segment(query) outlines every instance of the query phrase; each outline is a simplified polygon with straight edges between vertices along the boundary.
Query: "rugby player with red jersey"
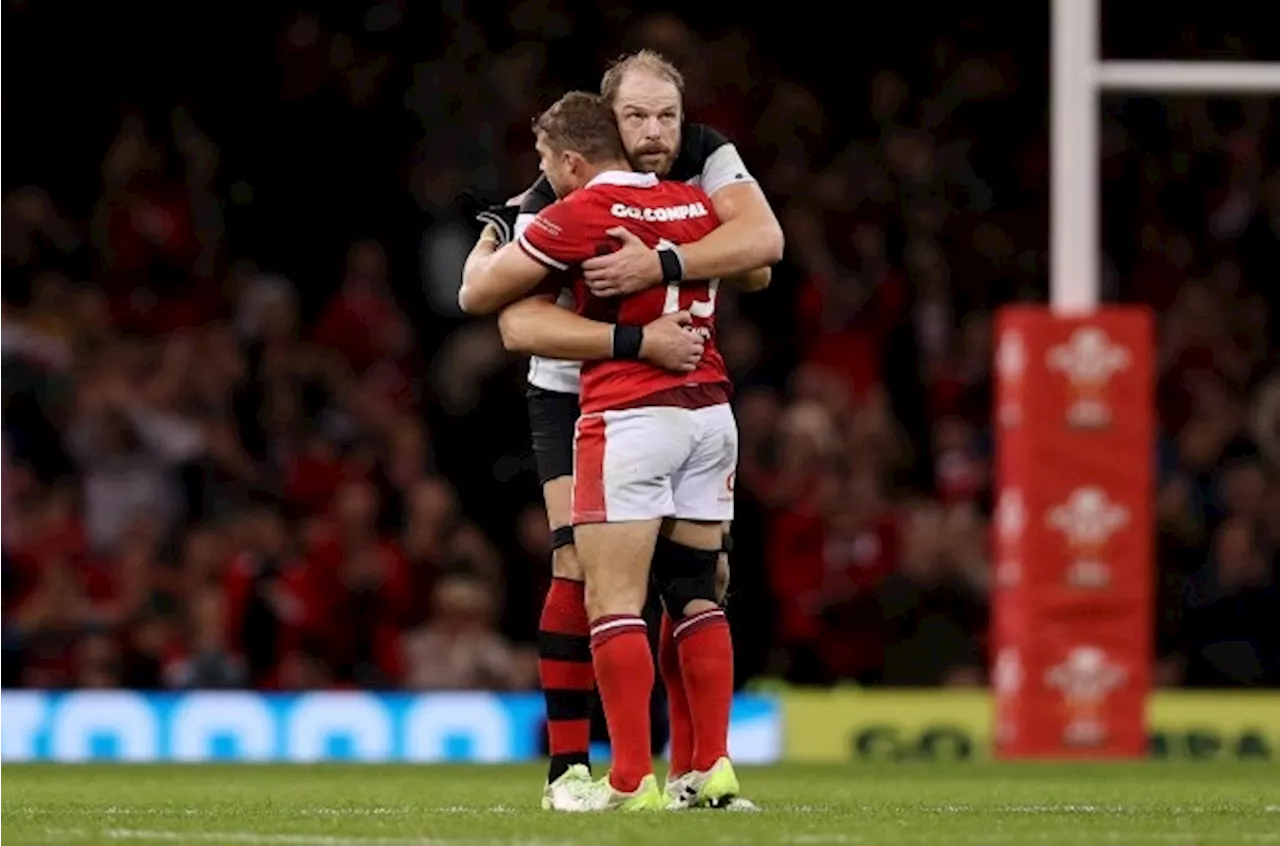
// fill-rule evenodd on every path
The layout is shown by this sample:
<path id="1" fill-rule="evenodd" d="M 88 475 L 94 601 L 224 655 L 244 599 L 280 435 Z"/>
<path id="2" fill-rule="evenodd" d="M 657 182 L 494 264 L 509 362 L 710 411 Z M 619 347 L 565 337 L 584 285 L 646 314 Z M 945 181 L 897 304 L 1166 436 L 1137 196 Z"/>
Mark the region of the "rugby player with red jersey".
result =
<path id="1" fill-rule="evenodd" d="M 687 329 L 705 339 L 703 354 L 692 373 L 672 373 L 635 360 L 613 359 L 583 362 L 581 369 L 580 413 L 585 415 L 646 405 L 675 405 L 697 407 L 730 401 L 731 384 L 724 363 L 714 344 L 714 310 L 719 281 L 688 282 L 652 288 L 618 299 L 599 299 L 587 288 L 579 268 L 582 262 L 612 248 L 607 231 L 624 220 L 659 243 L 677 244 L 700 238 L 719 224 L 709 200 L 701 190 L 680 182 L 662 182 L 655 174 L 612 170 L 600 172 L 581 189 L 542 211 L 516 240 L 522 250 L 550 270 L 574 274 L 574 309 L 583 316 L 625 327 L 640 327 L 666 314 L 689 313 Z"/>
<path id="2" fill-rule="evenodd" d="M 648 702 L 655 674 L 645 624 L 639 615 L 648 590 L 649 563 L 661 532 L 683 555 L 657 580 L 666 608 L 675 620 L 674 634 L 692 723 L 694 769 L 684 781 L 692 798 L 720 801 L 735 798 L 739 786 L 727 753 L 728 713 L 732 697 L 732 651 L 727 624 L 716 600 L 715 577 L 722 525 L 731 520 L 738 434 L 729 403 L 730 383 L 713 341 L 716 282 L 674 284 L 618 300 L 599 300 L 586 287 L 580 264 L 614 246 L 610 233 L 621 219 L 644 242 L 660 247 L 706 236 L 719 221 L 701 189 L 630 171 L 611 110 L 598 96 L 574 92 L 539 117 L 536 128 L 544 172 L 564 200 L 543 210 L 521 236 L 518 250 L 509 245 L 495 252 L 478 247 L 468 259 L 460 301 L 492 298 L 495 289 L 514 300 L 544 283 L 562 284 L 571 272 L 579 313 L 617 321 L 616 334 L 639 327 L 662 314 L 689 311 L 693 330 L 707 339 L 707 349 L 693 372 L 675 375 L 632 360 L 592 362 L 583 367 L 582 406 L 575 446 L 573 517 L 578 554 L 585 573 L 593 661 L 611 735 L 615 766 L 608 777 L 581 795 L 582 809 L 642 809 L 667 805 L 651 773 Z"/>
<path id="3" fill-rule="evenodd" d="M 527 396 L 532 447 L 552 535 L 552 580 L 539 620 L 539 673 L 546 702 L 550 759 L 542 807 L 556 809 L 556 796 L 591 778 L 588 753 L 591 692 L 595 688 L 581 569 L 574 546 L 571 513 L 573 450 L 581 362 L 635 356 L 637 342 L 642 360 L 678 372 L 692 371 L 701 352 L 701 337 L 681 330 L 689 314 L 665 315 L 640 329 L 592 320 L 571 311 L 572 293 L 564 290 L 521 299 L 502 309 L 499 324 L 506 349 L 530 356 Z M 588 285 L 601 297 L 614 297 L 692 279 L 719 278 L 750 291 L 769 284 L 768 266 L 781 258 L 784 237 L 771 207 L 731 141 L 709 126 L 684 122 L 682 74 L 673 64 L 652 50 L 639 50 L 610 63 L 601 81 L 600 93 L 613 110 L 628 158 L 635 169 L 702 187 L 723 225 L 697 241 L 655 250 L 620 225 L 609 232 L 622 243 L 618 250 L 588 260 L 583 266 Z M 667 693 L 671 732 L 667 792 L 677 808 L 689 802 L 688 782 L 693 772 L 692 721 L 684 689 L 672 617 L 662 614 L 658 664 Z M 487 209 L 477 217 L 488 225 L 475 249 L 488 252 L 520 235 L 537 213 L 557 201 L 556 193 L 544 174 L 528 191 L 508 204 Z M 652 563 L 655 578 L 678 567 L 685 557 L 681 545 L 659 537 Z M 486 301 L 485 292 L 464 288 L 459 299 L 467 313 L 488 313 L 511 301 L 508 295 Z M 726 523 L 722 552 L 717 563 L 716 594 L 722 602 L 728 585 L 730 540 Z M 764 273 L 741 276 L 756 268 Z"/>

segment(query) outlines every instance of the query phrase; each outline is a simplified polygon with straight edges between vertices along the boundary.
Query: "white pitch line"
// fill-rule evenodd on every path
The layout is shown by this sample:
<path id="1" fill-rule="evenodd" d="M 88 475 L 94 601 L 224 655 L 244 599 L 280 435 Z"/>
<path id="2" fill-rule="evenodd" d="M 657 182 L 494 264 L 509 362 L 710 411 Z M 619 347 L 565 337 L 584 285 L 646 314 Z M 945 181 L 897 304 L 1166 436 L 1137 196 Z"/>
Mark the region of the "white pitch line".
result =
<path id="1" fill-rule="evenodd" d="M 840 809 L 830 806 L 798 805 L 785 805 L 781 806 L 770 806 L 767 810 L 779 812 L 801 814 L 809 814 L 826 813 Z"/>
<path id="2" fill-rule="evenodd" d="M 519 810 L 510 806 L 496 805 L 487 807 L 451 806 L 429 807 L 418 806 L 318 807 L 272 808 L 272 814 L 285 817 L 351 817 L 450 814 L 506 814 Z M 64 809 L 45 806 L 21 806 L 12 812 L 30 816 L 41 815 L 100 817 L 217 817 L 227 816 L 225 812 L 213 809 L 155 807 L 151 806 L 135 807 L 125 806 L 83 807 Z"/>
<path id="3" fill-rule="evenodd" d="M 938 814 L 980 814 L 985 815 L 1001 813 L 1016 814 L 1076 814 L 1129 815 L 1152 810 L 1151 808 L 1135 806 L 1079 804 L 1048 804 L 977 806 L 962 804 L 946 804 L 920 807 L 923 812 Z M 1181 815 L 1219 814 L 1222 809 L 1206 806 L 1181 806 L 1163 807 L 1157 806 L 1154 808 L 1162 813 Z M 1280 806 L 1265 806 L 1263 812 L 1280 812 Z M 876 810 L 875 806 L 862 806 L 864 811 Z M 1230 810 L 1249 810 L 1242 807 L 1232 806 Z"/>
<path id="4" fill-rule="evenodd" d="M 98 831 L 82 828 L 46 828 L 45 837 L 62 843 L 69 839 L 105 839 L 119 841 L 160 842 L 190 842 L 244 844 L 248 846 L 465 846 L 485 844 L 508 843 L 513 841 L 458 838 L 368 837 L 238 831 L 217 832 L 110 828 Z M 1195 843 L 1201 835 L 1189 832 L 1140 832 L 1094 831 L 1089 833 L 1092 839 L 1118 843 L 1146 842 L 1153 843 Z M 828 833 L 798 834 L 783 838 L 783 842 L 805 846 L 821 846 L 825 844 L 855 844 L 867 842 L 859 836 L 834 832 Z M 968 844 L 1018 843 L 1047 838 L 1043 832 L 1038 836 L 988 833 L 980 836 L 962 836 L 955 841 Z M 1280 843 L 1280 834 L 1262 833 L 1246 833 L 1237 835 L 1241 843 L 1268 844 Z M 527 846 L 567 846 L 574 841 L 520 841 Z"/>
<path id="5" fill-rule="evenodd" d="M 1160 832 L 1096 831 L 1090 830 L 1088 834 L 1089 842 L 1103 842 L 1123 844 L 1138 842 L 1167 844 L 1196 843 L 1203 839 L 1203 834 L 1188 832 Z M 992 846 L 996 844 L 1022 844 L 1039 841 L 1058 842 L 1062 839 L 1058 833 L 1042 831 L 1034 833 L 989 833 L 948 837 L 948 842 L 978 846 Z M 828 834 L 800 834 L 782 838 L 783 842 L 800 846 L 820 846 L 824 844 L 853 844 L 868 842 L 856 835 L 832 833 Z M 1236 835 L 1240 843 L 1263 844 L 1280 844 L 1280 834 L 1262 833 L 1245 833 Z M 911 834 L 901 833 L 889 838 L 877 838 L 876 843 L 893 843 L 912 844 L 932 842 Z M 739 841 L 722 838 L 721 843 L 728 844 Z"/>
<path id="6" fill-rule="evenodd" d="M 511 813 L 514 809 L 508 806 L 498 805 L 485 808 L 456 805 L 421 809 L 421 813 L 432 814 L 500 814 Z"/>
<path id="7" fill-rule="evenodd" d="M 276 833 L 241 831 L 191 831 L 113 828 L 98 830 L 82 828 L 45 828 L 44 833 L 47 838 L 58 840 L 73 839 L 103 839 L 125 841 L 231 843 L 252 846 L 493 846 L 515 842 L 509 839 L 441 838 L 422 837 L 354 836 L 323 835 L 300 833 Z M 518 841 L 524 846 L 569 846 L 573 841 L 523 839 Z"/>
<path id="8" fill-rule="evenodd" d="M 82 829 L 52 828 L 44 830 L 49 837 L 100 837 L 112 840 L 132 841 L 193 842 L 254 844 L 260 846 L 445 846 L 463 841 L 440 839 L 403 837 L 353 837 L 283 833 L 265 833 L 242 831 L 215 832 L 124 829 L 116 828 L 93 831 Z"/>
<path id="9" fill-rule="evenodd" d="M 339 817 L 352 816 L 382 816 L 416 814 L 421 813 L 422 808 L 404 807 L 372 807 L 364 808 L 360 807 L 346 808 L 325 807 L 311 808 L 298 808 L 291 812 L 298 816 L 335 816 Z"/>

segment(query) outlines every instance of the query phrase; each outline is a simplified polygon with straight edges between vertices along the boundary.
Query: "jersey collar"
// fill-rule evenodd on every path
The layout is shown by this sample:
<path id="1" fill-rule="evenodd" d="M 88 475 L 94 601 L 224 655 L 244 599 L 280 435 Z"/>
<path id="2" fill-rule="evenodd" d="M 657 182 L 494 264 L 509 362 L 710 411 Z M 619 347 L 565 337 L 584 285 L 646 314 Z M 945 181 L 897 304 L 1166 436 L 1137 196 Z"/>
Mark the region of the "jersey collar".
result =
<path id="1" fill-rule="evenodd" d="M 606 170 L 600 173 L 588 182 L 585 187 L 604 184 L 637 187 L 652 187 L 658 184 L 659 180 L 655 174 L 629 171 Z"/>

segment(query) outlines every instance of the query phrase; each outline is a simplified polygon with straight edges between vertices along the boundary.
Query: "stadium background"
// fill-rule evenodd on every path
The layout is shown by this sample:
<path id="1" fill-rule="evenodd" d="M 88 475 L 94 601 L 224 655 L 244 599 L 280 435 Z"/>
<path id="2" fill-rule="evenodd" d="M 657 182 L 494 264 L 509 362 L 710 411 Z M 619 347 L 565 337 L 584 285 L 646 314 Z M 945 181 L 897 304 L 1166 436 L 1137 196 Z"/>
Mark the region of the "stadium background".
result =
<path id="1" fill-rule="evenodd" d="M 505 199 L 536 175 L 527 121 L 566 88 L 595 88 L 604 61 L 624 49 L 650 45 L 671 54 L 689 75 L 688 113 L 735 139 L 783 220 L 789 249 L 770 292 L 725 306 L 721 340 L 738 382 L 743 445 L 732 605 L 740 684 L 772 678 L 799 684 L 980 688 L 986 684 L 991 309 L 1045 296 L 1047 221 L 1047 10 L 1029 4 L 971 9 L 797 7 L 796 15 L 710 4 L 677 17 L 587 3 L 523 2 L 495 17 L 457 3 L 433 9 L 391 0 L 335 14 L 244 3 L 154 4 L 127 14 L 102 5 L 14 2 L 5 7 L 4 228 L 4 684 L 7 689 L 527 690 L 535 683 L 530 643 L 547 574 L 548 542 L 528 452 L 519 363 L 504 356 L 491 323 L 461 320 L 453 301 L 470 235 L 452 200 L 465 187 Z M 1149 303 L 1160 314 L 1157 680 L 1162 687 L 1279 686 L 1280 399 L 1273 317 L 1280 280 L 1280 150 L 1274 99 L 1107 98 L 1103 105 L 1104 240 L 1109 299 Z M 1235 3 L 1154 20 L 1104 3 L 1105 56 L 1279 59 L 1257 10 Z M 903 703 L 974 701 L 928 693 L 828 699 L 837 710 L 903 719 Z M 1234 743 L 1258 722 L 1221 716 L 1247 699 L 1233 695 L 1187 711 L 1179 725 L 1222 719 Z M 6 715 L 62 708 L 69 697 L 16 699 L 8 693 Z M 114 757 L 128 744 L 76 736 L 68 747 Z M 91 710 L 130 700 L 164 720 L 170 699 L 87 700 Z M 444 741 L 448 758 L 476 755 L 473 741 Z M 30 748 L 51 755 L 58 743 L 46 728 Z M 958 720 L 980 733 L 984 712 Z"/>

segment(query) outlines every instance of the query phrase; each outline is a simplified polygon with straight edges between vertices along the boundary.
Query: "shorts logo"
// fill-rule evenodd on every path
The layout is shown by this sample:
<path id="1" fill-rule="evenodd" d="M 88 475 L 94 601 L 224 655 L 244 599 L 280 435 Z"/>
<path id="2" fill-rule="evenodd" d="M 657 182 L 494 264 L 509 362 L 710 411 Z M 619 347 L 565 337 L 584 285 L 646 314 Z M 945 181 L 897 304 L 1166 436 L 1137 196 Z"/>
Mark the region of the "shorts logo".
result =
<path id="1" fill-rule="evenodd" d="M 736 471 L 731 471 L 726 478 L 725 489 L 718 498 L 720 502 L 732 502 L 734 497 L 736 475 Z"/>

